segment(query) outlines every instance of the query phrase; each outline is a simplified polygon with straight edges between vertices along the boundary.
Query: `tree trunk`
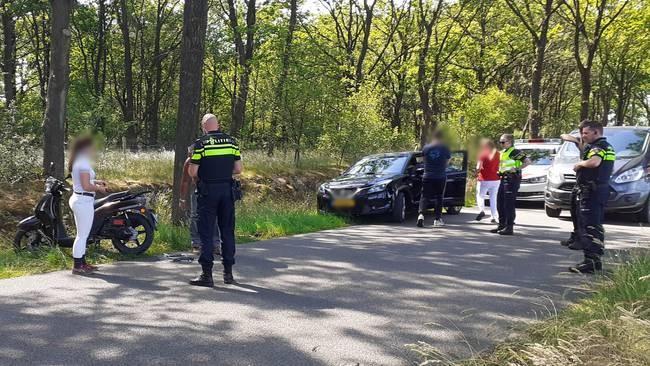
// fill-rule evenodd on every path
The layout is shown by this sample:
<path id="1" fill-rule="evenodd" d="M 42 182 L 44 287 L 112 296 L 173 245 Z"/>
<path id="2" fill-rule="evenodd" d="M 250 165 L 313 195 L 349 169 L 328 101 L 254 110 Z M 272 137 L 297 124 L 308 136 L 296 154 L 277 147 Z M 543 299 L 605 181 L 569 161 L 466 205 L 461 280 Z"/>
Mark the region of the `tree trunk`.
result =
<path id="1" fill-rule="evenodd" d="M 16 36 L 15 21 L 13 13 L 9 8 L 10 6 L 10 2 L 2 2 L 0 7 L 3 11 L 1 17 L 3 33 L 3 45 L 2 70 L 4 83 L 5 99 L 6 105 L 8 109 L 12 105 L 16 98 Z"/>
<path id="2" fill-rule="evenodd" d="M 50 66 L 50 73 L 47 94 L 47 99 L 44 123 L 44 140 L 43 147 L 44 151 L 43 166 L 46 173 L 49 172 L 50 163 L 54 163 L 53 175 L 58 178 L 64 178 L 64 148 L 66 103 L 70 70 L 69 65 L 71 34 L 70 27 L 70 19 L 74 0 L 51 0 L 51 42 L 52 48 Z"/>
<path id="3" fill-rule="evenodd" d="M 592 86 L 591 79 L 591 72 L 590 68 L 580 69 L 581 89 L 581 100 L 580 117 L 580 121 L 582 121 L 589 118 L 590 99 Z"/>
<path id="4" fill-rule="evenodd" d="M 134 113 L 135 105 L 133 89 L 133 73 L 131 47 L 129 24 L 129 13 L 127 4 L 127 0 L 120 0 L 119 20 L 123 43 L 124 53 L 124 79 L 125 99 L 123 105 L 123 118 L 128 127 L 125 135 L 127 142 L 128 148 L 135 148 L 137 141 L 137 127 L 134 120 Z"/>
<path id="5" fill-rule="evenodd" d="M 178 109 L 175 143 L 174 175 L 172 207 L 172 220 L 176 223 L 181 222 L 185 215 L 180 206 L 180 184 L 183 172 L 183 164 L 187 157 L 187 147 L 191 144 L 196 133 L 199 121 L 199 109 L 201 97 L 203 64 L 205 49 L 205 40 L 207 24 L 208 8 L 208 0 L 185 1 L 183 20 L 183 32 L 181 49 L 180 70 L 179 107 Z"/>
<path id="6" fill-rule="evenodd" d="M 297 0 L 290 0 L 290 15 L 283 53 L 281 59 L 281 70 L 275 94 L 275 107 L 274 120 L 271 124 L 270 128 L 268 150 L 267 152 L 269 156 L 273 154 L 275 146 L 277 126 L 281 124 L 283 120 L 284 113 L 283 112 L 286 107 L 285 102 L 285 86 L 288 75 L 290 63 L 293 37 L 297 21 Z"/>
<path id="7" fill-rule="evenodd" d="M 531 138 L 537 138 L 540 136 L 541 124 L 541 113 L 540 102 L 542 82 L 544 62 L 547 39 L 546 33 L 542 33 L 536 45 L 536 60 L 532 74 L 529 109 L 528 124 Z"/>

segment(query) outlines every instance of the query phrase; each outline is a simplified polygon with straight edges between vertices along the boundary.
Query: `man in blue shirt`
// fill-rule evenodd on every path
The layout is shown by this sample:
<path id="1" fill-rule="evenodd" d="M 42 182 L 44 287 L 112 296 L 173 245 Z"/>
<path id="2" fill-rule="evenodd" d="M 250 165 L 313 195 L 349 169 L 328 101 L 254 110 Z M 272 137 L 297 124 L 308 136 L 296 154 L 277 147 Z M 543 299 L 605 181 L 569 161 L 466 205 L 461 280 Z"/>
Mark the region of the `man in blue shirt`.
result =
<path id="1" fill-rule="evenodd" d="M 418 227 L 424 227 L 424 213 L 429 207 L 431 202 L 433 202 L 434 212 L 434 227 L 439 227 L 445 225 L 441 218 L 444 193 L 446 182 L 446 171 L 451 155 L 450 151 L 447 146 L 443 143 L 443 136 L 442 131 L 438 130 L 434 132 L 431 142 L 423 148 L 424 170 L 422 189 L 419 206 L 419 214 L 417 222 Z"/>

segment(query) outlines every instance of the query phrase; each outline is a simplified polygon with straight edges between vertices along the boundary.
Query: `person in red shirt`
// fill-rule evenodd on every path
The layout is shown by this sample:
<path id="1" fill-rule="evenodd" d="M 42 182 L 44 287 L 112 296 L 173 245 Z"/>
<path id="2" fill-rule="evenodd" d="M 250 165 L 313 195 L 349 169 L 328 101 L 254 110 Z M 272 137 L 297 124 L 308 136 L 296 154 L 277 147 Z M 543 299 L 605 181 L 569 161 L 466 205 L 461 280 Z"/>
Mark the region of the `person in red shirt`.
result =
<path id="1" fill-rule="evenodd" d="M 500 181 L 498 173 L 500 158 L 500 154 L 496 147 L 495 143 L 489 139 L 483 139 L 480 144 L 479 152 L 479 156 L 477 160 L 477 186 L 476 193 L 477 205 L 480 211 L 476 218 L 477 222 L 485 217 L 485 205 L 484 200 L 487 194 L 489 199 L 492 223 L 498 223 L 497 204 L 497 197 Z"/>

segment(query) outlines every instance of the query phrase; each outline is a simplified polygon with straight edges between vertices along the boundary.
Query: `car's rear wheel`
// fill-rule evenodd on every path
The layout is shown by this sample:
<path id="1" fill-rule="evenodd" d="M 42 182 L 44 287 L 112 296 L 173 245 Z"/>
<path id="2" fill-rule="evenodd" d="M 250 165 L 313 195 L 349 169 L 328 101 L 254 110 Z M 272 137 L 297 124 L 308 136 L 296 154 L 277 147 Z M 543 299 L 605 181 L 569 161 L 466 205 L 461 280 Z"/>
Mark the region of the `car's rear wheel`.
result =
<path id="1" fill-rule="evenodd" d="M 392 221 L 400 223 L 405 221 L 406 217 L 406 202 L 404 194 L 400 192 L 396 195 L 395 199 L 392 212 L 391 213 L 391 217 Z"/>
<path id="2" fill-rule="evenodd" d="M 460 214 L 461 210 L 462 210 L 462 206 L 450 206 L 445 208 L 448 215 L 456 215 Z"/>
<path id="3" fill-rule="evenodd" d="M 560 209 L 556 209 L 552 208 L 547 205 L 545 205 L 545 211 L 548 217 L 559 218 L 562 210 Z"/>

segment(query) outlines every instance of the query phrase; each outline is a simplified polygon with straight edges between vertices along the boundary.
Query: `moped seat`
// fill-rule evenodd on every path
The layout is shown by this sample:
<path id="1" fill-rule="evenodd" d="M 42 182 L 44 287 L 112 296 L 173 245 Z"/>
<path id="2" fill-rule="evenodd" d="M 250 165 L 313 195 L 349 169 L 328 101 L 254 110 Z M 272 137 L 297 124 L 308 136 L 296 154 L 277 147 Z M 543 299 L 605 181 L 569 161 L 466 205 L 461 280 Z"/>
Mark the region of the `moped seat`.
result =
<path id="1" fill-rule="evenodd" d="M 98 199 L 94 201 L 94 207 L 96 208 L 101 206 L 108 202 L 115 201 L 125 197 L 130 194 L 129 191 L 122 191 L 120 192 L 112 193 L 102 198 Z"/>

